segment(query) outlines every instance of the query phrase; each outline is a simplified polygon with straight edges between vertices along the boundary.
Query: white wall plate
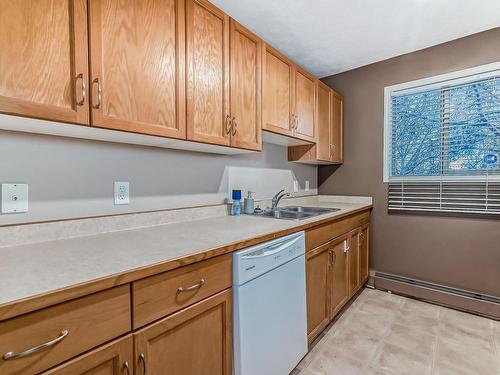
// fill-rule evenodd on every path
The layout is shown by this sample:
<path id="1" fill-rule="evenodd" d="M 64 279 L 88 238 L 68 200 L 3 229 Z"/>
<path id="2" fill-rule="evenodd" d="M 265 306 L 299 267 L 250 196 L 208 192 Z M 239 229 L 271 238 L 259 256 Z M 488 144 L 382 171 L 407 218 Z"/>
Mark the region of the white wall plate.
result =
<path id="1" fill-rule="evenodd" d="M 28 184 L 19 184 L 1 184 L 1 213 L 13 213 L 28 212 Z"/>

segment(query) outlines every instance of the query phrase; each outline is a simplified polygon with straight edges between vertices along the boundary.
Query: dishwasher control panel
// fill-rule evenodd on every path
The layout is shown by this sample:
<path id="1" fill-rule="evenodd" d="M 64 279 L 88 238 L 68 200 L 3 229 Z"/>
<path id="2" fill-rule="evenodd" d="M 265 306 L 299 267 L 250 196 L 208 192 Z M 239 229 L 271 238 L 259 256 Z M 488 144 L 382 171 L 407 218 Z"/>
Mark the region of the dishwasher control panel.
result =
<path id="1" fill-rule="evenodd" d="M 300 232 L 286 236 L 233 253 L 233 285 L 241 285 L 256 277 L 285 263 L 305 253 L 305 243 L 304 232 Z"/>

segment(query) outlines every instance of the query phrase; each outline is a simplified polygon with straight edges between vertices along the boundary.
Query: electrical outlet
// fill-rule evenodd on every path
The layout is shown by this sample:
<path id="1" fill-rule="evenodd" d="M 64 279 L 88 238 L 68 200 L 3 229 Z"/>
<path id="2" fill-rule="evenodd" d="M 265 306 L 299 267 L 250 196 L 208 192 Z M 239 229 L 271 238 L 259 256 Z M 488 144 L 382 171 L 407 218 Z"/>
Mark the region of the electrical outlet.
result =
<path id="1" fill-rule="evenodd" d="M 310 189 L 310 185 L 309 180 L 305 180 L 305 191 L 309 191 Z"/>
<path id="2" fill-rule="evenodd" d="M 28 212 L 28 184 L 19 184 L 1 184 L 1 213 L 13 213 Z"/>
<path id="3" fill-rule="evenodd" d="M 121 181 L 119 182 L 114 182 L 114 204 L 117 205 L 127 205 L 130 203 L 129 192 L 130 194 L 129 186 L 129 182 L 125 182 Z"/>

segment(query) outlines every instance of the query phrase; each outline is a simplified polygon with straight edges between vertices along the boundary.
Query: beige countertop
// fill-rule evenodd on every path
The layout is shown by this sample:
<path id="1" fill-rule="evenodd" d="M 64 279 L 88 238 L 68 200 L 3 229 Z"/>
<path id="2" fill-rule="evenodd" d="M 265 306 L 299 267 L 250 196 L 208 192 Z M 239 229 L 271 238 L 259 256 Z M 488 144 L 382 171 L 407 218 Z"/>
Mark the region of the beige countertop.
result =
<path id="1" fill-rule="evenodd" d="M 341 208 L 338 211 L 299 221 L 282 220 L 244 215 L 238 217 L 224 216 L 114 232 L 10 247 L 0 248 L 0 308 L 7 307 L 15 302 L 49 294 L 93 281 L 98 281 L 114 275 L 122 275 L 138 269 L 188 257 L 195 255 L 206 257 L 220 254 L 210 252 L 224 247 L 227 253 L 241 247 L 252 240 L 296 229 L 300 230 L 314 223 L 342 216 L 371 207 L 371 203 L 365 199 L 357 203 L 336 202 L 334 197 L 322 196 L 308 198 L 306 203 L 311 206 L 332 207 Z M 120 279 L 114 279 L 111 286 L 130 281 L 125 276 Z M 172 269 L 184 264 L 180 261 Z"/>

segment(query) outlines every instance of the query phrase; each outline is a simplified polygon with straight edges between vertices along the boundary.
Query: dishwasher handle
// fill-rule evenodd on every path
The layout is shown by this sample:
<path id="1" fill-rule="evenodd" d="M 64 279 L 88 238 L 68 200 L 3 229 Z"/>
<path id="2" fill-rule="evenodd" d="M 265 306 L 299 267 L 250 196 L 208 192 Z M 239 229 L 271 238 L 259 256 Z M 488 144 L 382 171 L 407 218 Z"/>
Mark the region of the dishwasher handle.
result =
<path id="1" fill-rule="evenodd" d="M 249 253 L 242 256 L 242 259 L 255 259 L 267 257 L 273 255 L 282 251 L 286 248 L 298 241 L 301 237 L 296 237 L 296 238 L 285 240 L 265 247 L 265 248 L 253 251 Z"/>

